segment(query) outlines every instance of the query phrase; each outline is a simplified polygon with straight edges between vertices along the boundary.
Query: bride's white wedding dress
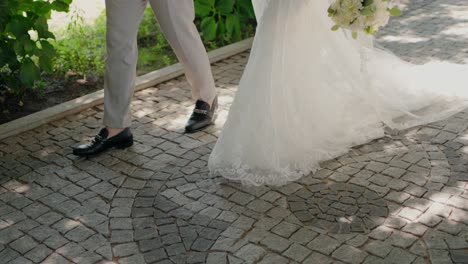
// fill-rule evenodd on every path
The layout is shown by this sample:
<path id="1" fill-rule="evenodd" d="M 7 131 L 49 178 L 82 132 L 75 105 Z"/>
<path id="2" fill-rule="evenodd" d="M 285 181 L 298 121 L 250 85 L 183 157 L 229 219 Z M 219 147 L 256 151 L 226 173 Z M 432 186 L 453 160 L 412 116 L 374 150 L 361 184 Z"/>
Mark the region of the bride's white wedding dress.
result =
<path id="1" fill-rule="evenodd" d="M 210 157 L 209 166 L 211 173 L 252 185 L 280 185 L 293 181 L 318 169 L 319 163 L 346 153 L 350 147 L 384 136 L 384 126 L 396 129 L 402 129 L 443 119 L 468 107 L 468 66 L 451 64 L 429 64 L 417 66 L 405 62 L 389 52 L 372 47 L 372 38 L 367 36 L 355 40 L 345 31 L 334 32 L 330 30 L 332 23 L 327 14 L 328 0 L 254 0 L 258 26 L 250 58 L 224 128 Z"/>

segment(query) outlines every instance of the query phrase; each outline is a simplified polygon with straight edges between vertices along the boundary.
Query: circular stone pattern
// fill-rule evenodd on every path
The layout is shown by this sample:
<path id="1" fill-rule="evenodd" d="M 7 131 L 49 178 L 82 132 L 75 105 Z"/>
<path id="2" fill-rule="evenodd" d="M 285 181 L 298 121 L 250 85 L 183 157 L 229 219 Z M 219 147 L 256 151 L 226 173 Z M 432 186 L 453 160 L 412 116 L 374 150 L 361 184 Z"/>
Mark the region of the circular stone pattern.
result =
<path id="1" fill-rule="evenodd" d="M 300 221 L 307 225 L 315 226 L 329 231 L 335 233 L 344 234 L 354 232 L 358 232 L 365 233 L 382 224 L 389 213 L 386 201 L 375 192 L 366 188 L 354 184 L 344 183 L 323 183 L 304 187 L 288 197 L 288 202 L 291 210 Z"/>

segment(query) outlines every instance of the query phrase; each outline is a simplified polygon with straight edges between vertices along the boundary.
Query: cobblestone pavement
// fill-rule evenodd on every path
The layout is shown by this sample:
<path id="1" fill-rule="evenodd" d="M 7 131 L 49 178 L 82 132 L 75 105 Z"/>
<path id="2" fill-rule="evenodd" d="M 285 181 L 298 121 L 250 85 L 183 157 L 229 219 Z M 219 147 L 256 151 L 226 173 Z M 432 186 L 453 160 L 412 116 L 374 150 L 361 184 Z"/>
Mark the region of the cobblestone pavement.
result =
<path id="1" fill-rule="evenodd" d="M 28 132 L 0 141 L 0 263 L 7 263 L 196 263 L 418 263 L 468 263 L 468 110 L 439 123 L 413 129 L 355 148 L 347 155 L 324 163 L 322 171 L 280 188 L 246 188 L 218 177 L 209 176 L 206 168 L 209 155 L 226 115 L 248 56 L 245 52 L 214 65 L 213 69 L 220 92 L 220 121 L 213 127 L 193 135 L 183 135 L 183 125 L 193 105 L 185 78 L 179 78 L 137 93 L 133 102 L 135 146 L 123 151 L 111 151 L 92 159 L 80 159 L 73 156 L 69 147 L 94 134 L 101 125 L 102 105 Z M 404 17 L 394 20 L 380 37 L 381 43 L 406 59 L 419 62 L 437 59 L 459 62 L 468 59 L 468 1 L 461 0 L 411 1 Z"/>

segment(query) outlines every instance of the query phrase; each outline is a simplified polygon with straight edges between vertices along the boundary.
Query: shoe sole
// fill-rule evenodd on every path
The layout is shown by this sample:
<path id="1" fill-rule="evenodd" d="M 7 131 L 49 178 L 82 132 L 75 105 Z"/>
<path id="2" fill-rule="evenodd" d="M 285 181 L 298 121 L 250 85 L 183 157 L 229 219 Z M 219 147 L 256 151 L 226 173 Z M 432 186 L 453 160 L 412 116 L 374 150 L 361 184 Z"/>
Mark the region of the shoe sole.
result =
<path id="1" fill-rule="evenodd" d="M 110 148 L 108 148 L 98 153 L 90 154 L 82 154 L 72 153 L 76 156 L 83 157 L 92 157 L 97 156 L 111 149 L 115 149 L 122 150 L 131 147 L 134 143 L 132 138 L 130 141 L 119 144 Z"/>

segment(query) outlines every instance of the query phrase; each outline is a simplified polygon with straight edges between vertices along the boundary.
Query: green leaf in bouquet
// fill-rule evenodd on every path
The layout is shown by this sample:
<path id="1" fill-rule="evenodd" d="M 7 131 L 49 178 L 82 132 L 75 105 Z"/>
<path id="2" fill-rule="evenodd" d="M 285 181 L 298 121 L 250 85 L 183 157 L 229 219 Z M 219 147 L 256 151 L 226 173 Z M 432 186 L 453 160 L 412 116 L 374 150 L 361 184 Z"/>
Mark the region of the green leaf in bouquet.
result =
<path id="1" fill-rule="evenodd" d="M 376 33 L 374 32 L 376 32 L 372 26 L 370 26 L 364 29 L 365 34 L 366 33 L 371 35 Z"/>
<path id="2" fill-rule="evenodd" d="M 401 11 L 398 7 L 394 7 L 391 9 L 389 9 L 389 12 L 391 16 L 401 16 L 402 12 Z"/>
<path id="3" fill-rule="evenodd" d="M 330 29 L 333 31 L 337 31 L 340 27 L 340 25 L 335 25 Z"/>
<path id="4" fill-rule="evenodd" d="M 360 14 L 366 16 L 372 15 L 374 13 L 370 7 L 364 7 L 366 8 L 362 8 L 360 11 Z"/>
<path id="5" fill-rule="evenodd" d="M 374 2 L 374 0 L 363 0 L 362 3 L 363 6 L 369 6 L 373 4 Z"/>
<path id="6" fill-rule="evenodd" d="M 357 39 L 358 35 L 358 33 L 356 32 L 352 32 L 352 37 L 355 39 Z"/>
<path id="7" fill-rule="evenodd" d="M 330 6 L 328 9 L 328 16 L 331 17 L 335 16 L 337 11 L 335 10 Z"/>

